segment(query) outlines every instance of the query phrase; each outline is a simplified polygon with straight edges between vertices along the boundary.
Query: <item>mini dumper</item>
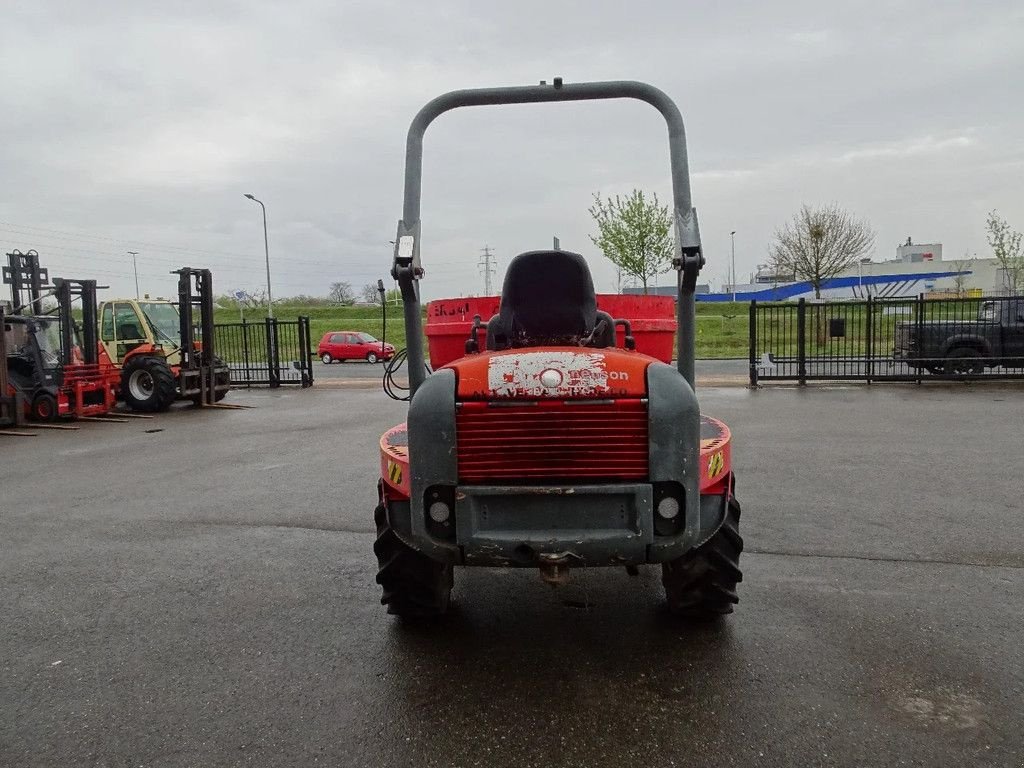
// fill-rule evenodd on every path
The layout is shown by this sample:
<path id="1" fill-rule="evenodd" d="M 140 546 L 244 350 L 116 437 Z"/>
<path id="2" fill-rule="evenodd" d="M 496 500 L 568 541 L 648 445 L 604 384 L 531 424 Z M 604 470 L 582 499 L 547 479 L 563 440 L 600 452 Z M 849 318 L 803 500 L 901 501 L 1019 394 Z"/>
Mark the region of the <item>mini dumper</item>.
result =
<path id="1" fill-rule="evenodd" d="M 731 462 L 731 434 L 723 422 L 701 415 L 694 389 L 694 292 L 703 260 L 696 214 L 692 207 L 683 121 L 669 96 L 648 84 L 626 81 L 565 84 L 559 79 L 535 86 L 452 91 L 427 103 L 415 117 L 408 133 L 403 217 L 398 225 L 392 274 L 399 284 L 404 305 L 410 397 L 407 422 L 386 432 L 380 440 L 379 506 L 375 509 L 377 577 L 389 613 L 413 619 L 441 615 L 449 606 L 455 566 L 532 567 L 549 583 L 561 584 L 576 567 L 660 565 L 670 611 L 688 618 L 709 618 L 733 611 L 743 542 L 738 530 L 740 514 Z M 427 375 L 418 282 L 424 276 L 420 253 L 420 203 L 423 135 L 437 116 L 463 106 L 635 98 L 654 106 L 667 121 L 674 203 L 678 338 L 675 367 L 635 351 L 628 320 L 598 311 L 592 277 L 583 256 L 562 250 L 523 252 L 509 263 L 496 316 L 475 320 L 464 356 Z M 616 347 L 616 327 L 624 328 L 622 347 Z"/>

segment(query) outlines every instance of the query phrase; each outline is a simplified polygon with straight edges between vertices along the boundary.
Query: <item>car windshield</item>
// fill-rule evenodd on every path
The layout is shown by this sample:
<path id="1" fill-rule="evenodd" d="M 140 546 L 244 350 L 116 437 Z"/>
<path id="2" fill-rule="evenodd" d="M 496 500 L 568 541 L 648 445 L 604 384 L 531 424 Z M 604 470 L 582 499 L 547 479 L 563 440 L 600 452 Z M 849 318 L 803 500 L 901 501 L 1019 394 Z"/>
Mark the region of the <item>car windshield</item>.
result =
<path id="1" fill-rule="evenodd" d="M 981 321 L 994 321 L 998 320 L 998 308 L 996 302 L 984 302 L 979 309 L 978 320 Z"/>
<path id="2" fill-rule="evenodd" d="M 378 340 L 372 336 L 366 333 L 357 333 L 356 335 L 359 340 L 367 343 L 378 342 Z"/>
<path id="3" fill-rule="evenodd" d="M 180 346 L 180 331 L 179 314 L 173 304 L 162 302 L 139 302 L 139 307 L 157 336 Z"/>

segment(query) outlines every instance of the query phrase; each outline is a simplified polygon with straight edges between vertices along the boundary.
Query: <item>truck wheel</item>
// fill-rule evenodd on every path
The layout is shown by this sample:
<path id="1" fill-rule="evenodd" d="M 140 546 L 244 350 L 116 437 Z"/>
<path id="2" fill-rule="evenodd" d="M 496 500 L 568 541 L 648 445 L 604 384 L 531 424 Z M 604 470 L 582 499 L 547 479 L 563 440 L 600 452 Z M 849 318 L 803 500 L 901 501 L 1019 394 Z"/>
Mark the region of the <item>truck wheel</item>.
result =
<path id="1" fill-rule="evenodd" d="M 379 567 L 376 581 L 383 588 L 381 603 L 387 606 L 388 613 L 411 619 L 440 616 L 448 610 L 453 582 L 453 567 L 433 560 L 405 544 L 392 530 L 388 521 L 385 506 L 382 501 L 373 512 L 378 534 L 373 546 Z"/>
<path id="2" fill-rule="evenodd" d="M 670 612 L 683 618 L 703 620 L 730 613 L 738 600 L 736 586 L 743 579 L 739 565 L 739 558 L 743 548 L 743 540 L 739 533 L 740 504 L 734 496 L 727 503 L 726 518 L 721 527 L 709 541 L 692 551 L 676 559 L 663 564 L 663 580 Z"/>
<path id="3" fill-rule="evenodd" d="M 56 420 L 59 411 L 56 399 L 50 392 L 39 392 L 34 398 L 31 405 L 31 415 L 34 420 L 42 422 L 52 422 Z"/>
<path id="4" fill-rule="evenodd" d="M 981 374 L 985 370 L 983 361 L 984 353 L 971 347 L 958 347 L 951 350 L 947 355 L 944 365 L 944 372 L 948 374 Z"/>
<path id="5" fill-rule="evenodd" d="M 130 359 L 123 368 L 121 379 L 121 394 L 124 401 L 132 410 L 144 412 L 157 412 L 167 410 L 177 397 L 178 392 L 176 378 L 164 359 L 152 356 L 141 355 Z"/>

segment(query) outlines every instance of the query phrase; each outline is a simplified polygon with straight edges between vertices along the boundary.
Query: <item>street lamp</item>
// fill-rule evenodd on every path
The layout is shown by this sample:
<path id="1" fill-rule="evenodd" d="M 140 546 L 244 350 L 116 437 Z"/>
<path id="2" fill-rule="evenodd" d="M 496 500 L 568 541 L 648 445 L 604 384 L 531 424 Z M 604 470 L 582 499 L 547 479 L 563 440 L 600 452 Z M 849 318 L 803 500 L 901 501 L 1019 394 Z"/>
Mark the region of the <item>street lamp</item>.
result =
<path id="1" fill-rule="evenodd" d="M 138 278 L 136 257 L 139 252 L 131 251 L 126 252 L 131 255 L 133 259 L 133 267 L 135 279 L 136 295 L 136 299 L 139 300 L 139 287 Z"/>
<path id="2" fill-rule="evenodd" d="M 731 231 L 730 235 L 731 239 L 731 259 L 732 281 L 732 299 L 735 304 L 737 299 L 736 282 L 735 253 L 735 237 L 736 231 Z"/>
<path id="3" fill-rule="evenodd" d="M 263 222 L 265 242 L 266 270 L 268 305 L 268 317 L 273 318 L 273 312 L 269 255 L 269 250 L 267 232 L 267 224 L 266 209 L 264 203 L 252 195 L 247 193 L 243 196 L 260 204 L 263 212 Z"/>

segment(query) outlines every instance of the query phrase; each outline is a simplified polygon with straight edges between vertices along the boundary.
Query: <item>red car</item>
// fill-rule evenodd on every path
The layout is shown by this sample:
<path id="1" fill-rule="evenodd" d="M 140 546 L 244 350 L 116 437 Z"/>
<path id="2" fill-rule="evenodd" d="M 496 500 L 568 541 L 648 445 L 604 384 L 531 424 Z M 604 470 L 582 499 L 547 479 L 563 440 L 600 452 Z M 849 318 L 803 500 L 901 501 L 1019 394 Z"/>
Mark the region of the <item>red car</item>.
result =
<path id="1" fill-rule="evenodd" d="M 347 331 L 336 331 L 325 333 L 319 344 L 317 353 L 324 364 L 349 360 L 365 360 L 370 363 L 376 363 L 382 360 L 390 360 L 395 352 L 395 346 L 379 341 L 367 333 Z"/>

